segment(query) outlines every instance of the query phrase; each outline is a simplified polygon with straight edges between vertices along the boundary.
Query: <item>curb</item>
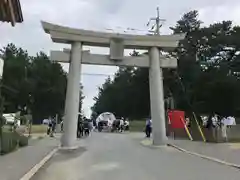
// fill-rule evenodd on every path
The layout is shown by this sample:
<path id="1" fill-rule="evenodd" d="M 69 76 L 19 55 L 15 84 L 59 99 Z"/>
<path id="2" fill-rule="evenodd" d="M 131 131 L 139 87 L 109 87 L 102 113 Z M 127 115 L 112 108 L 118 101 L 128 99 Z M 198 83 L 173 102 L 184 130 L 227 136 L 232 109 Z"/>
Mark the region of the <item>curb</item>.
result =
<path id="1" fill-rule="evenodd" d="M 225 165 L 239 169 L 240 169 L 240 165 L 228 162 L 215 158 L 201 154 L 190 151 L 189 151 L 178 146 L 173 144 L 169 144 L 169 142 L 167 145 L 176 149 L 182 152 L 192 155 L 208 160 L 219 163 L 220 164 Z"/>
<path id="2" fill-rule="evenodd" d="M 54 154 L 59 150 L 59 147 L 58 147 L 54 149 L 49 153 L 38 163 L 32 168 L 22 177 L 18 180 L 30 180 L 38 171 Z"/>

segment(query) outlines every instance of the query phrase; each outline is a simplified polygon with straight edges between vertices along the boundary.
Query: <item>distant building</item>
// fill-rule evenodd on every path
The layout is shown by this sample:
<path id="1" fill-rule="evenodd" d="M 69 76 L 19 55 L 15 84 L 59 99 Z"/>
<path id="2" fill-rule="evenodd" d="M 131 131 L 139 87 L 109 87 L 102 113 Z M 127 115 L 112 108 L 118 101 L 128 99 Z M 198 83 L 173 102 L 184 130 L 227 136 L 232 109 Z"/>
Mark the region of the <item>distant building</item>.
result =
<path id="1" fill-rule="evenodd" d="M 16 23 L 22 23 L 23 21 L 23 17 L 20 2 L 19 0 L 0 0 L 0 21 L 5 22 L 10 22 L 12 26 L 15 26 Z"/>

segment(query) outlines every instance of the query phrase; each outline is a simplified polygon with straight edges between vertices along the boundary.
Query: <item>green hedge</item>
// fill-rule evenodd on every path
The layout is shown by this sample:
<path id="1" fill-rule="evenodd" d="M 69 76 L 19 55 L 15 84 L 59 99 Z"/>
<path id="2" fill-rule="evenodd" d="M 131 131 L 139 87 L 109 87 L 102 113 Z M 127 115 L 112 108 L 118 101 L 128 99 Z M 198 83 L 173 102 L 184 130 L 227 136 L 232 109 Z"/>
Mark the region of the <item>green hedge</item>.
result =
<path id="1" fill-rule="evenodd" d="M 20 135 L 19 138 L 19 146 L 22 147 L 29 145 L 28 144 L 28 137 L 24 136 L 25 135 Z"/>
<path id="2" fill-rule="evenodd" d="M 15 150 L 17 148 L 18 144 L 18 139 L 16 133 L 12 132 L 3 132 L 2 136 L 1 145 L 1 154 L 5 154 Z"/>
<path id="3" fill-rule="evenodd" d="M 28 138 L 24 136 L 19 134 L 16 132 L 12 132 L 8 131 L 10 132 L 3 132 L 2 143 L 1 151 L 0 153 L 2 154 L 6 154 L 15 150 L 19 147 L 27 146 L 28 144 Z"/>

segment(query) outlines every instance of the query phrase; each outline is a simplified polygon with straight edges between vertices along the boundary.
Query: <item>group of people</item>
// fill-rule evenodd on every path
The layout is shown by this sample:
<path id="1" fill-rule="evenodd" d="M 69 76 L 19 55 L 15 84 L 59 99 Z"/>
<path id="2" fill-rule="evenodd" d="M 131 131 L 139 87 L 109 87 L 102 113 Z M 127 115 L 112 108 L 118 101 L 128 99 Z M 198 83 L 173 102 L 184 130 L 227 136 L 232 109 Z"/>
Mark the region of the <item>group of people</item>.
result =
<path id="1" fill-rule="evenodd" d="M 222 136 L 225 141 L 228 141 L 227 132 L 227 128 L 231 128 L 229 127 L 236 125 L 236 122 L 235 117 L 231 116 L 222 116 L 215 114 L 211 114 L 213 115 L 209 116 L 206 122 L 205 127 L 214 132 L 214 131 L 213 130 L 221 129 Z M 214 137 L 216 135 L 213 133 Z"/>
<path id="2" fill-rule="evenodd" d="M 77 138 L 79 138 L 85 135 L 85 136 L 89 136 L 89 135 L 93 128 L 92 122 L 85 118 L 81 119 L 78 120 L 77 131 Z"/>
<path id="3" fill-rule="evenodd" d="M 122 118 L 118 120 L 114 120 L 112 124 L 110 122 L 108 125 L 111 129 L 112 132 L 116 131 L 121 132 L 129 130 L 129 121 L 126 119 Z"/>
<path id="4" fill-rule="evenodd" d="M 79 138 L 83 136 L 83 135 L 88 136 L 90 133 L 93 127 L 92 122 L 91 122 L 87 119 L 86 118 L 80 119 L 79 117 L 77 125 L 77 137 Z M 47 133 L 50 137 L 54 137 L 54 134 L 56 131 L 57 122 L 55 118 L 53 117 L 54 118 L 49 118 L 44 120 L 43 123 L 44 124 L 48 125 L 47 132 Z M 61 130 L 59 131 L 63 132 L 64 131 L 63 122 L 62 120 L 59 125 L 60 125 Z"/>
<path id="5" fill-rule="evenodd" d="M 213 114 L 209 116 L 205 124 L 206 129 L 207 128 L 218 127 L 227 126 L 231 126 L 236 125 L 236 122 L 235 117 L 231 116 L 222 116 L 215 114 Z"/>

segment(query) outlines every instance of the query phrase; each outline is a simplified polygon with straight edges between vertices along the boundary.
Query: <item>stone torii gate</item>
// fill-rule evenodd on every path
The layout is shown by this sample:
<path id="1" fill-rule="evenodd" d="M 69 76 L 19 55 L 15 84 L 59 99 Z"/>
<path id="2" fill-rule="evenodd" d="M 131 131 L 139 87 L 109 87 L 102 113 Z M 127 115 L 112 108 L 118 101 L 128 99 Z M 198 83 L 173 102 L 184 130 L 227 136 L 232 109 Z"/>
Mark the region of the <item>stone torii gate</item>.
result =
<path id="1" fill-rule="evenodd" d="M 166 132 L 164 102 L 163 87 L 162 68 L 177 68 L 177 60 L 174 58 L 167 58 L 160 54 L 160 50 L 170 50 L 175 48 L 178 46 L 178 42 L 184 38 L 184 34 L 172 35 L 151 36 L 145 35 L 130 35 L 114 33 L 97 32 L 93 31 L 64 27 L 42 21 L 43 30 L 51 36 L 53 42 L 60 43 L 71 44 L 71 50 L 66 49 L 63 51 L 51 51 L 51 59 L 60 62 L 70 62 L 66 95 L 65 110 L 64 133 L 61 140 L 62 148 L 71 149 L 77 148 L 76 143 L 76 136 L 79 102 L 79 86 L 81 71 L 81 64 L 110 65 L 121 66 L 145 67 L 149 68 L 149 79 L 151 116 L 153 124 L 153 141 L 154 145 L 165 145 L 167 141 Z M 82 51 L 82 45 L 105 47 L 110 47 L 110 54 L 106 55 L 90 54 L 90 51 Z M 149 55 L 135 56 L 137 57 L 124 56 L 124 49 L 143 49 L 149 51 Z"/>

